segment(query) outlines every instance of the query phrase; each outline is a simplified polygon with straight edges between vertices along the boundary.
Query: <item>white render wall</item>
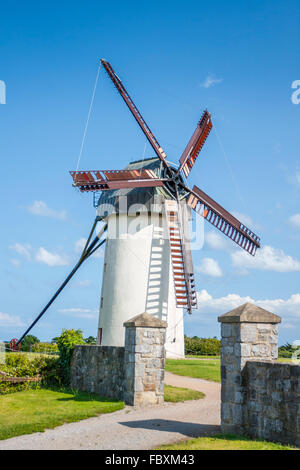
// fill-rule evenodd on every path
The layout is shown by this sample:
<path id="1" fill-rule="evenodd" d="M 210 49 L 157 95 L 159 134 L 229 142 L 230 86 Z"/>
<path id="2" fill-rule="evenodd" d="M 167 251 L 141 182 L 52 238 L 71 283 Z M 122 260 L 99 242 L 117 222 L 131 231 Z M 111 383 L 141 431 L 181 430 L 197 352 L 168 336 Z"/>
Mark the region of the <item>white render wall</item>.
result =
<path id="1" fill-rule="evenodd" d="M 124 346 L 125 334 L 124 322 L 133 317 L 145 312 L 152 314 L 168 323 L 166 334 L 166 357 L 184 358 L 184 341 L 183 308 L 176 308 L 173 275 L 170 254 L 169 240 L 163 238 L 162 223 L 162 215 L 152 214 L 151 221 L 147 213 L 142 213 L 137 216 L 129 216 L 125 214 L 113 214 L 108 217 L 108 231 L 105 252 L 99 322 L 99 326 L 102 330 L 102 337 L 101 346 Z M 119 228 L 116 238 L 115 227 Z"/>

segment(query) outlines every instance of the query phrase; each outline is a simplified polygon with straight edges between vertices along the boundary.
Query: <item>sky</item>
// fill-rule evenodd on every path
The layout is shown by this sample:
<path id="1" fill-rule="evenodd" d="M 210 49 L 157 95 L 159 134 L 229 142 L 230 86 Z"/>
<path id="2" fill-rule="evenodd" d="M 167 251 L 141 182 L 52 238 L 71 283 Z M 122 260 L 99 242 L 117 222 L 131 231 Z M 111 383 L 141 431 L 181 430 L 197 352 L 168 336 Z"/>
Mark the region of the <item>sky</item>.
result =
<path id="1" fill-rule="evenodd" d="M 254 259 L 207 223 L 205 227 L 205 242 L 203 248 L 193 253 L 199 304 L 198 311 L 184 317 L 186 335 L 221 336 L 217 317 L 248 300 L 282 316 L 279 338 L 280 344 L 300 340 L 300 142 L 299 65 L 300 5 L 298 0 L 182 1 L 99 1 L 7 2 L 1 6 L 0 51 L 0 150 L 2 170 L 0 207 L 2 215 L 0 237 L 0 339 L 18 338 L 44 306 L 77 261 L 82 240 L 87 237 L 95 215 L 91 194 L 81 194 L 74 189 L 68 172 L 76 168 L 84 128 L 100 57 L 109 60 L 122 80 L 171 161 L 177 162 L 205 108 L 211 112 L 214 127 L 189 177 L 189 184 L 198 186 L 260 235 L 263 245 Z M 105 73 L 101 70 L 80 167 L 84 169 L 119 169 L 143 156 L 146 140 Z M 42 340 L 49 340 L 60 333 L 62 328 L 82 328 L 85 336 L 96 335 L 104 254 L 100 252 L 81 268 L 32 333 Z M 146 144 L 145 158 L 153 156 L 153 150 Z"/>

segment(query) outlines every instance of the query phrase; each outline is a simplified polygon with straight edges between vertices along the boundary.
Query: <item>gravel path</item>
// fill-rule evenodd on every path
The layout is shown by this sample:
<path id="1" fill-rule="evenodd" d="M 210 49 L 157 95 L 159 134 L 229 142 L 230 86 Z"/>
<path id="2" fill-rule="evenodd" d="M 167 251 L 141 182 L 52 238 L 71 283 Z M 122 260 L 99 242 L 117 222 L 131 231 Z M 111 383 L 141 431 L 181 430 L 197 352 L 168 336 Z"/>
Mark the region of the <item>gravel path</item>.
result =
<path id="1" fill-rule="evenodd" d="M 203 399 L 181 403 L 166 403 L 158 407 L 150 407 L 142 409 L 136 409 L 132 407 L 127 407 L 123 410 L 74 423 L 66 424 L 44 432 L 21 436 L 2 441 L 0 441 L 0 450 L 9 449 L 15 450 L 19 449 L 50 450 L 58 449 L 121 450 L 126 449 L 131 450 L 148 449 L 197 436 L 213 434 L 220 431 L 220 384 L 199 379 L 180 376 L 166 372 L 165 377 L 166 384 L 200 390 L 207 396 Z"/>

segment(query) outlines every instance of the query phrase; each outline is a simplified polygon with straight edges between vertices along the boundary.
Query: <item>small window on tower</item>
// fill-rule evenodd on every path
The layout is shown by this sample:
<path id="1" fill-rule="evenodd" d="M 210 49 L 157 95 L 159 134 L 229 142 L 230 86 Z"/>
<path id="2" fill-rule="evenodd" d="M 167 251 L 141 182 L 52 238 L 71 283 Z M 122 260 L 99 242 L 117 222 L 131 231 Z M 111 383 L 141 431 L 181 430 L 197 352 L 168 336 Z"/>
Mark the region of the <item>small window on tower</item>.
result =
<path id="1" fill-rule="evenodd" d="M 100 306 L 102 309 L 103 305 L 103 297 L 101 297 L 101 301 Z"/>

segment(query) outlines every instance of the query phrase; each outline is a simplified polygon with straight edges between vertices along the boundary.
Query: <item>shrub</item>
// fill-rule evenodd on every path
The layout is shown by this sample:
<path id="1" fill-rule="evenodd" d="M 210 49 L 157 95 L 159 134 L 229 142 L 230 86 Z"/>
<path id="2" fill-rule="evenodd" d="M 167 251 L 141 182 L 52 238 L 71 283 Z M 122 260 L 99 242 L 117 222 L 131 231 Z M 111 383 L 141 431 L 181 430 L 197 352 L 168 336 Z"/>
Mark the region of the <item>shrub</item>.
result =
<path id="1" fill-rule="evenodd" d="M 31 350 L 31 346 L 37 343 L 39 343 L 39 339 L 35 336 L 31 335 L 26 335 L 22 341 L 21 344 L 21 350 L 24 351 L 29 351 Z"/>
<path id="2" fill-rule="evenodd" d="M 12 353 L 6 355 L 6 360 L 5 364 L 1 364 L 1 371 L 6 373 L 9 377 L 32 377 L 41 376 L 40 382 L 30 382 L 14 383 L 2 381 L 0 383 L 0 394 L 8 393 L 35 388 L 39 388 L 41 384 L 46 385 L 62 385 L 60 366 L 58 357 L 44 356 L 33 356 L 33 357 L 23 353 Z"/>
<path id="3" fill-rule="evenodd" d="M 6 362 L 0 366 L 0 370 L 4 372 L 11 377 L 32 377 L 41 376 L 40 382 L 33 382 L 11 383 L 0 380 L 0 394 L 8 393 L 40 387 L 42 385 L 48 385 L 57 386 L 68 385 L 70 381 L 70 365 L 72 353 L 75 345 L 85 343 L 81 330 L 63 330 L 61 335 L 57 339 L 57 344 L 47 343 L 39 343 L 34 345 L 34 352 L 45 352 L 45 345 L 48 351 L 59 352 L 59 356 L 42 354 L 37 355 L 22 353 L 14 353 L 6 354 Z"/>
<path id="4" fill-rule="evenodd" d="M 65 385 L 69 385 L 70 379 L 70 366 L 72 353 L 75 345 L 80 344 L 84 344 L 83 334 L 82 330 L 75 330 L 73 329 L 69 330 L 63 329 L 61 335 L 57 339 L 57 343 L 59 351 L 59 362 L 61 370 L 61 374 L 62 380 Z"/>
<path id="5" fill-rule="evenodd" d="M 16 383 L 4 382 L 0 381 L 0 395 L 4 395 L 21 391 L 29 390 L 34 389 L 38 389 L 42 386 L 40 382 L 29 382 Z"/>
<path id="6" fill-rule="evenodd" d="M 219 355 L 221 348 L 221 341 L 216 338 L 200 338 L 196 337 L 190 338 L 185 335 L 185 354 L 190 355 Z"/>
<path id="7" fill-rule="evenodd" d="M 52 343 L 48 342 L 38 342 L 40 343 L 35 343 L 31 348 L 31 350 L 32 352 L 48 354 L 58 354 L 59 350 L 57 344 Z"/>
<path id="8" fill-rule="evenodd" d="M 97 343 L 97 338 L 92 336 L 88 336 L 90 337 L 84 339 L 84 342 L 87 344 L 96 345 Z"/>
<path id="9" fill-rule="evenodd" d="M 278 357 L 281 358 L 291 358 L 292 356 L 292 352 L 291 352 L 284 350 L 280 350 L 280 347 L 278 350 Z"/>

